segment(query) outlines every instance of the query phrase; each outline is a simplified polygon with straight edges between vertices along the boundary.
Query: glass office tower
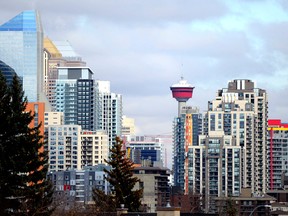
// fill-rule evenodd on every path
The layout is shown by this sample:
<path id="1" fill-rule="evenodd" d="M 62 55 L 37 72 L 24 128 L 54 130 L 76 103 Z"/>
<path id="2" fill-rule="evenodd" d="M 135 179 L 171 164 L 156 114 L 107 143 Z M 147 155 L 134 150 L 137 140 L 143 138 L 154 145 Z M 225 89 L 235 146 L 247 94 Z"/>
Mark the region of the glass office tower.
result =
<path id="1" fill-rule="evenodd" d="M 11 67 L 0 60 L 0 70 L 1 72 L 4 76 L 6 80 L 6 83 L 9 85 L 11 85 L 13 80 L 13 78 L 16 74 L 13 68 L 11 68 Z"/>
<path id="2" fill-rule="evenodd" d="M 43 33 L 40 19 L 39 14 L 35 11 L 24 11 L 10 20 L 0 26 L 0 59 L 14 69 L 17 74 L 23 82 L 23 87 L 25 94 L 28 98 L 29 102 L 36 102 L 39 98 L 42 91 L 42 85 L 43 79 L 42 75 L 43 53 Z"/>

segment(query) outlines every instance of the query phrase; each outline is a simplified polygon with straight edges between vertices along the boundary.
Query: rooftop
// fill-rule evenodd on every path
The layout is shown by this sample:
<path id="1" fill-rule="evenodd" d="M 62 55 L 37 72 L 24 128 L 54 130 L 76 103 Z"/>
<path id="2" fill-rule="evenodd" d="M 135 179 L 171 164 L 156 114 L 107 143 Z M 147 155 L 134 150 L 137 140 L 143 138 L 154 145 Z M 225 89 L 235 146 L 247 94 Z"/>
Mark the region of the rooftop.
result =
<path id="1" fill-rule="evenodd" d="M 183 79 L 185 78 L 181 77 L 181 79 L 178 83 L 174 84 L 171 86 L 172 88 L 177 87 L 183 87 L 194 88 L 192 85 L 187 82 L 188 81 Z"/>

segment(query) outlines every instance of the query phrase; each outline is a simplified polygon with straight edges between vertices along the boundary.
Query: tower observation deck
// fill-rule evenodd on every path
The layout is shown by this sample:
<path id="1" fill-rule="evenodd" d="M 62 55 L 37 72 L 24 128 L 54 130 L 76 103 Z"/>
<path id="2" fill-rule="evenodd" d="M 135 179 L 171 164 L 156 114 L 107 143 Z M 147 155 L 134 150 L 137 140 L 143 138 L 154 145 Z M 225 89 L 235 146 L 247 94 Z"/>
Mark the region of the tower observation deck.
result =
<path id="1" fill-rule="evenodd" d="M 172 90 L 172 95 L 178 102 L 178 116 L 180 116 L 181 112 L 181 108 L 186 105 L 186 103 L 193 95 L 193 91 L 194 87 L 181 77 L 181 79 L 178 83 L 174 84 L 170 87 L 171 92 Z"/>

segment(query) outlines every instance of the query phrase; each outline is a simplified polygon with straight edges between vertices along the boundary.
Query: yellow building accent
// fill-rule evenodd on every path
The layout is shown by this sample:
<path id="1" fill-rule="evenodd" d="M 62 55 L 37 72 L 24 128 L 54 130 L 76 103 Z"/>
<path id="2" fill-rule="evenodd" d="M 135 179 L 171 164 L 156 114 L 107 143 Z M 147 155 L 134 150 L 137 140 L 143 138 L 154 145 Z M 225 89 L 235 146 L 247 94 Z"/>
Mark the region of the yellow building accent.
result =
<path id="1" fill-rule="evenodd" d="M 288 128 L 280 128 L 276 127 L 278 128 L 274 127 L 269 127 L 268 130 L 279 131 L 288 131 Z"/>
<path id="2" fill-rule="evenodd" d="M 129 146 L 127 149 L 127 158 L 131 158 L 130 157 L 131 148 Z"/>
<path id="3" fill-rule="evenodd" d="M 55 58 L 62 58 L 62 55 L 57 48 L 53 43 L 48 37 L 45 37 L 44 40 L 44 48 L 48 50 L 48 51 L 54 59 Z"/>

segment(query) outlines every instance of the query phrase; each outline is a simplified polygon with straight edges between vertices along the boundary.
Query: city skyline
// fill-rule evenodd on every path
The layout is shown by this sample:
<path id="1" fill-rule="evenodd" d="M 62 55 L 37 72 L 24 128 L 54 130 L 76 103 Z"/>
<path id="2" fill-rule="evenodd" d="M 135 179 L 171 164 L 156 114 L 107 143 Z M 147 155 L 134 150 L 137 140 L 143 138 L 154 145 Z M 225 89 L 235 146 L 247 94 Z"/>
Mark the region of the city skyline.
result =
<path id="1" fill-rule="evenodd" d="M 280 118 L 284 123 L 288 121 L 286 113 L 288 102 L 281 99 L 286 96 L 288 76 L 287 69 L 288 45 L 284 43 L 287 33 L 288 17 L 287 13 L 288 4 L 283 1 L 213 1 L 213 5 L 205 1 L 148 1 L 142 2 L 122 1 L 88 1 L 84 4 L 77 1 L 65 0 L 58 2 L 24 1 L 17 0 L 12 2 L 4 2 L 0 3 L 2 10 L 0 16 L 0 25 L 25 10 L 37 9 L 40 13 L 45 35 L 52 40 L 68 40 L 76 51 L 94 72 L 94 79 L 110 80 L 112 91 L 123 95 L 123 114 L 135 120 L 137 134 L 172 134 L 172 122 L 177 113 L 177 102 L 172 98 L 169 87 L 180 80 L 181 76 L 195 87 L 193 98 L 186 104 L 199 107 L 201 112 L 207 110 L 208 101 L 213 99 L 217 90 L 233 79 L 250 79 L 256 82 L 256 86 L 267 90 L 269 105 L 269 118 Z"/>

